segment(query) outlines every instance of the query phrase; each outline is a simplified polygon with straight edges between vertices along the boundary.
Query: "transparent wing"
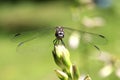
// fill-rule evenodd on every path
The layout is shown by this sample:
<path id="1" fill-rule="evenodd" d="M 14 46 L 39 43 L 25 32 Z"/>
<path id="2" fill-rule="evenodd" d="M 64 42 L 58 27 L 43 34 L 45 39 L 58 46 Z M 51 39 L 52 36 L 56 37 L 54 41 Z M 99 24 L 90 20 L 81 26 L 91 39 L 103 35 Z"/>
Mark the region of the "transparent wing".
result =
<path id="1" fill-rule="evenodd" d="M 75 31 L 79 33 L 81 36 L 81 41 L 87 43 L 88 43 L 93 46 L 98 50 L 100 51 L 99 47 L 97 46 L 100 45 L 102 44 L 103 45 L 107 43 L 108 42 L 107 38 L 103 35 L 101 34 L 91 33 L 93 32 L 88 32 L 76 29 L 69 28 L 67 27 L 62 27 L 69 32 L 69 31 L 72 32 L 70 31 Z M 66 31 L 65 30 L 65 32 L 66 32 Z"/>
<path id="2" fill-rule="evenodd" d="M 19 32 L 14 34 L 12 38 L 13 41 L 16 42 L 21 42 L 17 45 L 20 46 L 26 42 L 27 42 L 34 39 L 38 37 L 38 32 L 32 31 L 27 31 L 23 32 Z M 30 38 L 30 36 L 31 36 L 31 37 Z"/>
<path id="3" fill-rule="evenodd" d="M 106 44 L 108 41 L 106 37 L 104 35 L 90 32 L 79 30 L 66 27 L 64 27 L 64 29 L 72 31 L 76 31 L 81 34 L 79 35 L 82 35 L 82 39 L 87 42 L 90 42 L 96 44 Z"/>
<path id="4" fill-rule="evenodd" d="M 38 49 L 40 47 L 45 46 L 43 44 L 44 42 L 46 46 L 47 41 L 45 40 L 49 40 L 48 39 L 52 41 L 53 40 L 54 40 L 53 36 L 51 36 L 51 32 L 53 35 L 54 31 L 52 31 L 56 28 L 50 27 L 42 27 L 36 30 L 33 30 L 29 31 L 19 32 L 15 34 L 14 34 L 12 39 L 13 41 L 18 43 L 17 48 L 16 46 L 17 53 L 19 51 L 23 51 L 29 50 L 29 51 L 33 49 L 31 48 L 36 49 L 34 48 Z M 48 38 L 46 38 L 47 35 Z M 25 49 L 26 47 L 26 50 Z"/>
<path id="5" fill-rule="evenodd" d="M 42 36 L 48 35 L 49 32 L 50 34 L 52 30 L 54 33 L 53 29 L 55 28 L 49 27 L 40 27 L 39 29 L 33 30 L 28 31 L 18 32 L 14 34 L 12 39 L 15 41 L 20 40 L 21 41 L 18 45 L 18 47 L 24 44 L 25 43 L 37 38 L 37 37 Z"/>

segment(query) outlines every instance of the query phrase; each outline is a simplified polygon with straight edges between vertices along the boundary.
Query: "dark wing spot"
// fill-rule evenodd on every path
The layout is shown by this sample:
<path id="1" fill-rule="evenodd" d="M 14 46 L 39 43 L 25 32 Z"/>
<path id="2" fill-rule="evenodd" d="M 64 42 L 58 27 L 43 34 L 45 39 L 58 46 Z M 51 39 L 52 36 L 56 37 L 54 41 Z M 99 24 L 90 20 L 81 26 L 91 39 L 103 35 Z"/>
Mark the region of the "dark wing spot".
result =
<path id="1" fill-rule="evenodd" d="M 106 37 L 102 35 L 98 35 L 102 38 L 104 38 Z"/>
<path id="2" fill-rule="evenodd" d="M 95 48 L 100 51 L 100 48 L 98 46 L 94 45 Z"/>
<path id="3" fill-rule="evenodd" d="M 13 36 L 16 37 L 18 36 L 21 35 L 21 33 L 17 33 Z"/>

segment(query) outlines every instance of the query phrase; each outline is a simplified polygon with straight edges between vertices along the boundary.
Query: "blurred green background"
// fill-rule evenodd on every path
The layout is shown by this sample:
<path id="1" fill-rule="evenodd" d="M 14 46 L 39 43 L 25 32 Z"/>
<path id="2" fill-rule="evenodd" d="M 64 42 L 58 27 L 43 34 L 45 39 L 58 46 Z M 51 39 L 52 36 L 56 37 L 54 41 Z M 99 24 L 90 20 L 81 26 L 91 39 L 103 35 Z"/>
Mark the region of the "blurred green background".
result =
<path id="1" fill-rule="evenodd" d="M 69 48 L 68 48 L 71 54 L 71 61 L 78 66 L 81 75 L 88 74 L 90 75 L 93 80 L 119 80 L 120 78 L 120 64 L 119 66 L 120 51 L 119 46 L 120 48 L 120 33 L 119 29 L 120 21 L 120 1 L 118 0 L 114 0 L 110 2 L 112 0 L 106 0 L 107 2 L 104 2 L 104 0 L 99 1 L 101 0 L 93 0 L 95 2 L 89 2 L 89 0 L 43 0 L 45 1 L 39 0 L 3 0 L 5 1 L 0 1 L 0 80 L 59 80 L 56 75 L 54 71 L 54 70 L 58 68 L 59 69 L 54 62 L 52 55 L 53 46 L 53 42 L 51 42 L 55 39 L 54 35 L 54 31 L 52 29 L 52 32 L 47 30 L 45 32 L 44 29 L 40 32 L 41 34 L 39 37 L 33 40 L 28 42 L 24 45 L 18 48 L 17 47 L 18 43 L 29 38 L 34 36 L 36 32 L 28 32 L 42 27 L 48 27 L 63 26 L 67 26 L 69 27 L 83 30 L 98 33 L 102 33 L 107 38 L 108 42 L 107 44 L 99 46 L 104 55 L 104 52 L 108 52 L 106 53 L 110 55 L 104 57 L 103 59 L 102 57 L 103 61 L 98 59 L 99 51 L 98 51 L 93 47 L 92 46 L 80 43 L 79 49 L 73 50 Z M 99 71 L 105 66 L 106 66 L 109 65 L 113 67 L 106 70 L 109 72 L 110 71 L 112 72 L 107 76 L 104 75 L 102 76 L 99 75 Z M 23 32 L 26 34 L 24 35 L 14 39 L 14 34 L 17 32 Z M 96 17 L 99 21 L 100 18 L 100 22 L 98 21 L 98 24 L 94 26 L 95 22 L 90 20 Z M 109 60 L 107 57 L 110 57 Z M 66 36 L 64 37 L 68 37 L 70 36 Z M 105 62 L 104 60 L 106 58 Z"/>

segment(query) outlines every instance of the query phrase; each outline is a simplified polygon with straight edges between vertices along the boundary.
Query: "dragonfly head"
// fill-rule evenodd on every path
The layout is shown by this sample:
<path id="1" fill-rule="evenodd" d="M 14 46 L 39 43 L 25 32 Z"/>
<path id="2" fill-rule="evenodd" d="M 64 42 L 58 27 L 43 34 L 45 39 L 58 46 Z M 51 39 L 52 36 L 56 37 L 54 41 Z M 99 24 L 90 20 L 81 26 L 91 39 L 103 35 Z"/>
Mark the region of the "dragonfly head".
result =
<path id="1" fill-rule="evenodd" d="M 57 28 L 56 26 L 56 30 L 55 35 L 57 39 L 61 39 L 64 38 L 64 30 L 62 26 L 58 26 Z"/>

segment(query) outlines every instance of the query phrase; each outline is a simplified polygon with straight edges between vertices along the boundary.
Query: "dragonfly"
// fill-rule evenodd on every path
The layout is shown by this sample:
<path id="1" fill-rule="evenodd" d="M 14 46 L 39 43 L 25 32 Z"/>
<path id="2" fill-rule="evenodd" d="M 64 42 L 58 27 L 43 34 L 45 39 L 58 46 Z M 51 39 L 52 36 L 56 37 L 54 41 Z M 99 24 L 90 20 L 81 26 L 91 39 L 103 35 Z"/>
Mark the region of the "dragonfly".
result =
<path id="1" fill-rule="evenodd" d="M 19 47 L 25 44 L 25 43 L 37 38 L 39 35 L 41 31 L 48 30 L 46 31 L 51 30 L 53 30 L 51 31 L 55 30 L 55 35 L 54 33 L 55 37 L 55 40 L 54 38 L 53 43 L 54 45 L 61 44 L 65 45 L 64 41 L 62 40 L 64 39 L 66 30 L 70 32 L 75 31 L 82 35 L 89 34 L 92 38 L 92 40 L 87 42 L 89 43 L 89 44 L 93 46 L 98 50 L 100 51 L 100 49 L 96 44 L 96 42 L 103 42 L 104 43 L 105 42 L 106 44 L 107 40 L 107 39 L 104 35 L 90 32 L 85 31 L 71 28 L 62 26 L 58 26 L 56 27 L 43 27 L 45 28 L 42 27 L 38 29 L 37 29 L 36 33 L 37 31 L 38 35 L 34 36 L 29 39 L 23 41 L 18 44 L 17 47 Z M 15 34 L 14 37 L 14 38 L 18 37 L 22 35 L 22 33 L 19 33 L 19 32 Z M 99 41 L 96 41 L 97 40 Z"/>

